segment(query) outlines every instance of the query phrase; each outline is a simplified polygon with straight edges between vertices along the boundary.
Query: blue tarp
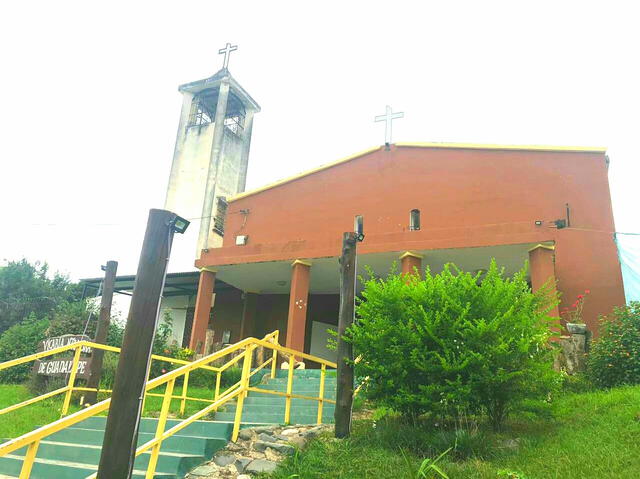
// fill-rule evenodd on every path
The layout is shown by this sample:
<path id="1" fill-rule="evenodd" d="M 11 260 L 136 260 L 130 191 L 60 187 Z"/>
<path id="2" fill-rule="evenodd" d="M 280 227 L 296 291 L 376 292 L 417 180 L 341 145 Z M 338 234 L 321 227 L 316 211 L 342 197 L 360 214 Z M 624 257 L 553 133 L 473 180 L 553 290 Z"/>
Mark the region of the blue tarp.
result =
<path id="1" fill-rule="evenodd" d="M 627 303 L 634 301 L 640 301 L 640 235 L 623 234 L 617 233 L 616 240 L 622 271 L 626 299 Z"/>

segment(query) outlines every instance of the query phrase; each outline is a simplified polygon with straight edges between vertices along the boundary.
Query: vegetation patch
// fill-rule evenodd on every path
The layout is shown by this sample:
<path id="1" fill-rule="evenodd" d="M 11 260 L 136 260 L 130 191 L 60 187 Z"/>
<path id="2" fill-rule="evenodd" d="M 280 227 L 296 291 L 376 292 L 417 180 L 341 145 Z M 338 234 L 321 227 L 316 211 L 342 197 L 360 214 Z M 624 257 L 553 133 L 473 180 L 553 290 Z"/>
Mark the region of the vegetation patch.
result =
<path id="1" fill-rule="evenodd" d="M 425 477 L 419 472 L 425 458 L 433 459 L 450 447 L 455 447 L 439 461 L 438 465 L 448 477 L 466 479 L 487 479 L 491 478 L 532 479 L 560 478 L 565 479 L 606 478 L 637 479 L 640 469 L 640 386 L 628 386 L 605 391 L 564 394 L 552 402 L 548 415 L 541 417 L 531 415 L 509 418 L 502 432 L 495 432 L 491 429 L 479 429 L 477 438 L 483 438 L 477 444 L 458 442 L 457 451 L 455 434 L 448 430 L 440 441 L 434 424 L 427 430 L 424 425 L 403 424 L 396 419 L 359 420 L 354 423 L 353 434 L 349 439 L 337 440 L 326 435 L 311 442 L 307 449 L 286 460 L 276 472 L 269 477 L 279 479 L 313 479 L 317 478 L 356 479 L 413 479 L 441 477 L 431 469 Z"/>

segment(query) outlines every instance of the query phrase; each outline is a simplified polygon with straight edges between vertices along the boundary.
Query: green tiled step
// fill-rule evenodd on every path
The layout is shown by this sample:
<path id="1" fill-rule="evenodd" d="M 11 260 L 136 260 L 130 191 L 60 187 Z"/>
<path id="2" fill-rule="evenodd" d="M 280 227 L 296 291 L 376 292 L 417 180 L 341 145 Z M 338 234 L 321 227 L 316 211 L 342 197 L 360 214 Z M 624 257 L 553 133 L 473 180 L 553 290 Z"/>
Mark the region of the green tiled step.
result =
<path id="1" fill-rule="evenodd" d="M 321 369 L 305 369 L 301 370 L 297 368 L 294 372 L 294 378 L 320 378 L 321 374 Z M 276 369 L 276 378 L 284 378 L 288 377 L 288 370 L 284 369 Z M 336 378 L 336 370 L 327 369 L 325 378 Z"/>
<path id="2" fill-rule="evenodd" d="M 63 462 L 74 463 L 95 466 L 99 464 L 101 452 L 101 446 L 88 446 L 81 443 L 64 443 L 58 442 L 42 441 L 38 449 L 37 458 Z M 161 472 L 175 473 L 181 475 L 183 475 L 194 467 L 200 464 L 205 460 L 204 456 L 190 454 L 161 452 L 158 461 L 157 470 Z M 136 458 L 134 465 L 134 469 L 145 470 L 149 462 L 150 457 L 150 453 L 144 453 Z M 16 451 L 14 455 L 23 456 L 26 454 L 26 447 Z"/>
<path id="3" fill-rule="evenodd" d="M 206 457 L 212 456 L 214 452 L 226 445 L 227 440 L 222 438 L 214 438 L 177 434 L 163 441 L 162 452 L 178 452 L 202 455 Z M 49 436 L 47 440 L 57 442 L 78 443 L 87 445 L 102 446 L 104 435 L 104 430 L 96 429 L 87 429 L 72 427 L 60 431 Z M 155 434 L 142 432 L 138 434 L 138 446 L 139 446 L 153 439 Z"/>
<path id="4" fill-rule="evenodd" d="M 285 404 L 279 405 L 251 405 L 243 408 L 243 416 L 247 416 L 256 414 L 260 415 L 267 414 L 275 414 L 283 416 L 286 408 Z M 291 415 L 313 415 L 317 414 L 318 406 L 291 406 Z M 335 409 L 334 404 L 325 404 L 323 408 L 323 416 L 327 415 L 332 416 Z M 236 409 L 236 404 L 227 407 L 224 411 L 220 411 L 216 417 L 221 414 L 226 413 L 235 413 Z"/>
<path id="5" fill-rule="evenodd" d="M 279 396 L 270 394 L 256 393 L 250 393 L 248 397 L 244 401 L 245 407 L 249 407 L 255 405 L 276 405 L 285 404 L 286 398 L 283 396 Z M 303 406 L 312 406 L 317 408 L 318 402 L 314 400 L 301 399 L 297 398 L 292 398 L 291 401 L 292 406 L 300 405 Z M 324 397 L 327 399 L 336 400 L 335 399 L 328 397 Z M 325 406 L 327 406 L 331 403 L 325 402 Z M 225 405 L 224 407 L 229 407 Z"/>
<path id="6" fill-rule="evenodd" d="M 83 464 L 76 464 L 67 462 L 50 460 L 37 458 L 33 466 L 30 479 L 83 479 L 97 471 L 97 467 Z M 11 477 L 19 477 L 23 462 L 23 456 L 13 455 L 8 455 L 0 458 L 0 475 Z M 179 476 L 175 474 L 158 472 L 154 475 L 154 479 L 177 479 L 184 476 Z M 131 479 L 144 479 L 145 475 L 144 471 L 136 470 L 135 469 Z"/>
<path id="7" fill-rule="evenodd" d="M 246 422 L 262 424 L 282 424 L 284 421 L 284 412 L 275 414 L 255 413 L 245 410 L 242 418 L 242 422 Z M 317 413 L 305 413 L 303 414 L 292 412 L 290 418 L 290 424 L 315 424 L 317 420 Z M 220 412 L 215 416 L 222 421 L 233 421 L 235 417 L 235 413 L 231 412 Z M 333 422 L 333 411 L 329 412 L 323 413 L 323 422 L 329 423 Z"/>
<path id="8" fill-rule="evenodd" d="M 33 479 L 83 479 L 96 471 L 100 456 L 107 417 L 97 416 L 85 420 L 72 427 L 56 432 L 40 443 L 31 477 Z M 192 469 L 211 457 L 219 449 L 225 446 L 230 436 L 233 425 L 227 422 L 196 421 L 175 435 L 164 441 L 159 458 L 155 478 L 160 479 L 181 479 Z M 0 476 L 17 477 L 20 472 L 26 448 L 22 448 L 11 455 L 0 458 Z M 140 423 L 138 445 L 143 444 L 154 437 L 158 419 L 152 418 L 143 418 Z M 134 479 L 143 479 L 150 457 L 150 453 L 144 453 L 137 458 L 134 467 Z M 167 428 L 173 427 L 181 421 L 176 419 L 168 419 Z"/>
<path id="9" fill-rule="evenodd" d="M 229 438 L 233 427 L 226 423 L 221 423 L 213 421 L 196 421 L 180 431 L 180 435 L 190 435 L 202 437 L 219 438 Z M 96 429 L 105 430 L 106 416 L 95 416 L 87 419 L 74 426 L 79 428 Z M 157 426 L 157 418 L 143 418 L 141 421 L 139 431 L 147 433 L 155 433 Z M 183 421 L 178 419 L 167 419 L 166 430 Z"/>

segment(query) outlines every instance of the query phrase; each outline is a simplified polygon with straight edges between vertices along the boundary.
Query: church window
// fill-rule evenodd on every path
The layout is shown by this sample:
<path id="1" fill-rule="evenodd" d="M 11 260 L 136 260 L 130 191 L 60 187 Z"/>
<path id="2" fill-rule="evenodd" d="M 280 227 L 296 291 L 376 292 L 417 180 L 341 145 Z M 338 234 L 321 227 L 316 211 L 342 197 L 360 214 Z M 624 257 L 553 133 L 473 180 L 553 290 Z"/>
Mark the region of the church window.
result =
<path id="1" fill-rule="evenodd" d="M 410 213 L 410 219 L 409 230 L 411 231 L 415 231 L 420 230 L 420 210 L 416 209 L 412 209 Z"/>
<path id="2" fill-rule="evenodd" d="M 215 232 L 222 236 L 224 235 L 224 228 L 228 204 L 225 197 L 217 197 L 217 208 L 216 213 L 214 217 L 214 226 L 213 228 Z"/>

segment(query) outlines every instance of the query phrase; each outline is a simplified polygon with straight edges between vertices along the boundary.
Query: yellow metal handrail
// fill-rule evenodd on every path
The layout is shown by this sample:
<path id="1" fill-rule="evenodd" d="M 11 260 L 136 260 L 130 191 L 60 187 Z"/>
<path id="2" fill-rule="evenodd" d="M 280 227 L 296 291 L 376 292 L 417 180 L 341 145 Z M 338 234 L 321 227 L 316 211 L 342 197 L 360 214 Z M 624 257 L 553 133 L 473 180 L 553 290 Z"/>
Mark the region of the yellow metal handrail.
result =
<path id="1" fill-rule="evenodd" d="M 286 397 L 284 423 L 290 423 L 291 398 L 298 398 L 318 401 L 318 425 L 322 422 L 323 403 L 335 403 L 335 401 L 324 398 L 324 386 L 327 367 L 336 369 L 336 364 L 327 360 L 281 346 L 278 342 L 279 332 L 275 331 L 262 339 L 248 338 L 205 357 L 191 362 L 162 357 L 156 358 L 163 361 L 186 364 L 163 375 L 148 381 L 145 387 L 145 396 L 162 396 L 163 400 L 154 438 L 136 449 L 136 456 L 149 451 L 151 455 L 146 472 L 146 478 L 150 479 L 154 476 L 162 442 L 194 422 L 212 412 L 232 400 L 237 400 L 232 436 L 232 440 L 236 442 L 242 420 L 244 399 L 250 391 L 258 393 L 275 394 Z M 20 475 L 20 479 L 28 479 L 41 441 L 52 434 L 105 411 L 109 408 L 111 399 L 109 398 L 33 431 L 0 445 L 0 457 L 27 446 L 27 450 Z M 72 391 L 96 390 L 82 387 L 75 387 L 74 383 L 82 347 L 94 347 L 118 352 L 118 348 L 107 347 L 86 341 L 81 341 L 72 345 L 10 361 L 12 366 L 76 348 L 68 385 L 43 396 L 51 397 L 62 392 L 67 392 L 63 409 L 67 413 Z M 293 367 L 296 358 L 303 358 L 321 365 L 320 391 L 318 397 L 313 397 L 293 394 Z M 275 378 L 279 353 L 289 359 L 289 368 L 286 393 L 251 387 L 250 382 L 252 376 L 270 365 L 270 377 Z M 214 400 L 188 397 L 188 378 L 190 373 L 201 368 L 217 372 Z M 165 431 L 172 399 L 181 399 L 180 413 L 184 413 L 186 400 L 208 403 L 205 407 L 169 429 Z M 239 381 L 220 393 L 221 373 L 242 359 L 242 375 Z M 259 347 L 272 351 L 272 356 L 252 371 L 253 352 Z M 181 395 L 174 395 L 175 382 L 180 376 L 184 378 Z M 234 353 L 239 353 L 221 366 L 210 366 L 210 364 Z M 165 384 L 165 393 L 149 393 L 154 389 Z M 0 370 L 11 366 L 1 363 Z M 42 397 L 24 402 L 31 404 Z M 98 477 L 96 473 L 86 479 Z"/>

